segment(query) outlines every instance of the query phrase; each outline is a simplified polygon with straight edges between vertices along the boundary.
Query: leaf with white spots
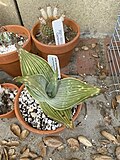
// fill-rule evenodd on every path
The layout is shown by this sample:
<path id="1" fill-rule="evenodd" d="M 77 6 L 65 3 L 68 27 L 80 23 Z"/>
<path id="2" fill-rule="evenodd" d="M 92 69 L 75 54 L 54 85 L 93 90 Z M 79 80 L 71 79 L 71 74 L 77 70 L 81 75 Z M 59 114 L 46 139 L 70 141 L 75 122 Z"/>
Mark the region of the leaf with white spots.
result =
<path id="1" fill-rule="evenodd" d="M 75 78 L 68 77 L 70 78 L 66 78 L 62 79 L 59 85 L 58 91 L 55 97 L 51 99 L 46 99 L 46 103 L 47 103 L 52 107 L 55 109 L 60 110 L 68 109 L 74 106 L 79 104 L 84 101 L 90 97 L 94 96 L 100 93 L 100 89 L 96 87 L 90 85 Z"/>

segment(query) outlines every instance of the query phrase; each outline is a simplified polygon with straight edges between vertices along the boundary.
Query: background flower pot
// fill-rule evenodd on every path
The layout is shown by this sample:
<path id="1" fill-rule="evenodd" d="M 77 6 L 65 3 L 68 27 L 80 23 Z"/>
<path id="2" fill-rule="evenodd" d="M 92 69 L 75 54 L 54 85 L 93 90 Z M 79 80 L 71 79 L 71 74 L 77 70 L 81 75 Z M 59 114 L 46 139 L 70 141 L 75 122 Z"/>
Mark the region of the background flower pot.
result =
<path id="1" fill-rule="evenodd" d="M 11 118 L 15 117 L 15 114 L 14 109 L 12 110 L 9 112 L 8 112 L 5 114 L 0 115 L 0 118 Z M 15 85 L 10 83 L 5 83 L 0 85 L 5 88 L 16 89 L 18 92 L 19 88 Z"/>
<path id="2" fill-rule="evenodd" d="M 49 130 L 45 131 L 43 130 L 39 130 L 34 128 L 29 125 L 28 124 L 23 118 L 19 108 L 19 99 L 22 89 L 23 91 L 24 85 L 22 85 L 19 90 L 17 94 L 14 102 L 15 112 L 16 116 L 19 121 L 25 128 L 34 133 L 39 134 L 53 134 L 61 131 L 65 129 L 65 126 L 63 126 L 59 128 L 58 128 L 55 130 Z M 73 120 L 75 120 L 79 114 L 80 110 L 81 112 L 82 105 L 83 104 L 79 105 L 75 114 L 73 117 Z"/>
<path id="3" fill-rule="evenodd" d="M 17 76 L 21 75 L 20 66 L 19 62 L 18 53 L 15 51 L 11 52 L 10 52 L 6 54 L 0 54 L 0 69 L 1 69 L 6 72 L 10 75 L 14 77 Z M 16 34 L 26 35 L 27 37 L 27 41 L 24 43 L 23 48 L 27 50 L 28 51 L 32 50 L 31 49 L 31 38 L 29 30 L 28 31 L 25 27 L 17 25 L 8 25 L 3 27 L 9 32 L 18 33 Z"/>
<path id="4" fill-rule="evenodd" d="M 79 40 L 80 32 L 80 27 L 75 23 L 76 22 L 68 18 L 65 18 L 64 23 L 68 26 L 70 26 L 76 33 L 77 31 L 77 34 L 73 40 L 65 44 L 56 46 L 57 45 L 47 45 L 42 43 L 38 41 L 35 37 L 36 34 L 39 29 L 40 25 L 39 21 L 34 25 L 31 31 L 31 35 L 36 47 L 41 51 L 41 55 L 43 58 L 47 60 L 47 55 L 50 54 L 57 55 L 60 61 L 60 66 L 63 67 L 67 65 L 69 63 L 72 52 L 74 48 L 77 44 Z"/>

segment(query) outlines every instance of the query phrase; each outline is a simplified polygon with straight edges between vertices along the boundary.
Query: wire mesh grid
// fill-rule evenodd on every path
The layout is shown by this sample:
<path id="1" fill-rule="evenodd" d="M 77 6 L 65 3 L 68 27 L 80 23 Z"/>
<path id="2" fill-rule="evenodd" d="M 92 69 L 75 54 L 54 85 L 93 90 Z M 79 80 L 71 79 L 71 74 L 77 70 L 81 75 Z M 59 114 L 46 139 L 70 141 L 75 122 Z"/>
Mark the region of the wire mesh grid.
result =
<path id="1" fill-rule="evenodd" d="M 110 93 L 114 93 L 116 95 L 120 94 L 120 15 L 118 15 L 117 21 L 114 32 L 111 39 L 110 45 L 108 47 L 107 52 L 107 56 L 110 70 L 110 74 L 112 78 L 112 82 L 113 82 L 110 87 L 111 89 L 110 88 Z"/>

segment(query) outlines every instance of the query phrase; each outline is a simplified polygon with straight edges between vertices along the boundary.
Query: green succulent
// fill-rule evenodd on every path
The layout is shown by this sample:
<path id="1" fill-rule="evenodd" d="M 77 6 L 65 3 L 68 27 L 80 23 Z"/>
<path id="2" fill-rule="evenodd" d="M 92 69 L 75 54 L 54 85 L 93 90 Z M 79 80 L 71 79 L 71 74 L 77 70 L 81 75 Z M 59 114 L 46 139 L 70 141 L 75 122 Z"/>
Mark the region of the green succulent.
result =
<path id="1" fill-rule="evenodd" d="M 45 60 L 38 56 L 30 53 L 22 49 L 19 50 L 20 63 L 22 75 L 22 77 L 18 77 L 17 76 L 16 81 L 23 83 L 24 83 L 29 93 L 39 102 L 40 106 L 46 115 L 55 120 L 71 128 L 73 127 L 72 117 L 72 113 L 71 109 L 77 105 L 84 101 L 88 98 L 99 94 L 100 93 L 100 89 L 94 86 L 92 86 L 75 78 L 70 77 L 68 78 L 64 78 L 60 80 L 58 80 L 57 76 L 58 78 L 57 72 L 54 72 L 50 66 Z"/>
<path id="2" fill-rule="evenodd" d="M 15 34 L 11 32 L 1 32 L 0 35 L 0 44 L 2 45 L 9 46 L 7 45 L 12 45 L 15 40 Z"/>

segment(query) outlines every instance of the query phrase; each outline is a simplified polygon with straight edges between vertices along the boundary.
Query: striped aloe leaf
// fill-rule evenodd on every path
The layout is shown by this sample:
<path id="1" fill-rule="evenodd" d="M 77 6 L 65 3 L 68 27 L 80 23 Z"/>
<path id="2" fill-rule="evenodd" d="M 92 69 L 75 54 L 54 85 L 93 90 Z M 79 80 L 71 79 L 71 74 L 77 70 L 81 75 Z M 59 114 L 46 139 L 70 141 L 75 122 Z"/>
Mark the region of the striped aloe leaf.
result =
<path id="1" fill-rule="evenodd" d="M 90 97 L 92 97 L 100 93 L 100 89 L 96 87 L 90 85 L 75 78 L 68 77 L 70 78 L 65 78 L 61 80 L 59 86 L 58 91 L 55 97 L 50 99 L 46 99 L 46 103 L 47 103 L 52 107 L 55 109 L 60 110 L 68 109 L 74 106 L 79 104 L 84 101 Z"/>
<path id="2" fill-rule="evenodd" d="M 15 79 L 20 82 L 20 78 L 21 80 L 21 82 L 25 83 L 27 87 L 33 91 L 36 95 L 34 98 L 41 102 L 45 102 L 51 106 L 53 108 L 57 110 L 63 110 L 72 108 L 74 106 L 79 104 L 88 98 L 93 96 L 99 93 L 100 91 L 100 89 L 96 87 L 90 85 L 75 78 L 65 78 L 61 80 L 60 81 L 58 88 L 57 95 L 56 93 L 55 97 L 49 97 L 46 92 L 46 87 L 48 83 L 46 79 L 41 75 L 33 75 L 31 76 L 19 77 Z"/>
<path id="3" fill-rule="evenodd" d="M 19 54 L 20 64 L 22 75 L 23 76 L 38 74 L 44 75 L 45 79 L 46 78 L 49 82 L 52 76 L 53 77 L 54 72 L 53 71 L 49 64 L 42 58 L 34 54 L 32 54 L 21 48 L 20 50 L 19 48 Z"/>
<path id="4" fill-rule="evenodd" d="M 30 91 L 31 90 L 34 94 L 35 92 L 36 97 L 34 98 L 38 100 L 38 101 L 45 102 L 45 99 L 49 99 L 48 95 L 47 94 L 45 88 L 46 90 L 46 84 L 47 86 L 48 82 L 44 77 L 43 75 L 28 75 L 30 76 L 17 77 L 14 79 L 18 82 L 24 83 L 27 88 L 29 88 L 29 93 Z"/>

